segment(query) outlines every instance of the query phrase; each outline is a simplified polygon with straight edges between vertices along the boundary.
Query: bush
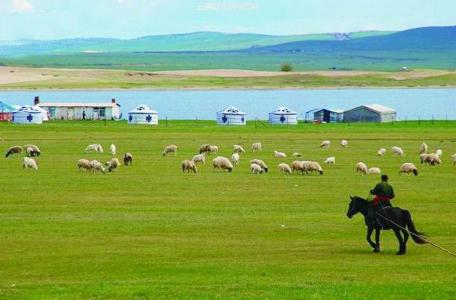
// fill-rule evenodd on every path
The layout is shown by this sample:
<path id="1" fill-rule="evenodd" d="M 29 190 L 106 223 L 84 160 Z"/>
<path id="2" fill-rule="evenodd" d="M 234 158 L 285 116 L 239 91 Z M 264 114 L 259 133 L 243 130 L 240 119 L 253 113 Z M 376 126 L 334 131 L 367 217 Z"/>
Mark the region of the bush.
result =
<path id="1" fill-rule="evenodd" d="M 284 72 L 289 72 L 293 71 L 293 68 L 291 64 L 283 64 L 281 67 L 281 71 Z"/>

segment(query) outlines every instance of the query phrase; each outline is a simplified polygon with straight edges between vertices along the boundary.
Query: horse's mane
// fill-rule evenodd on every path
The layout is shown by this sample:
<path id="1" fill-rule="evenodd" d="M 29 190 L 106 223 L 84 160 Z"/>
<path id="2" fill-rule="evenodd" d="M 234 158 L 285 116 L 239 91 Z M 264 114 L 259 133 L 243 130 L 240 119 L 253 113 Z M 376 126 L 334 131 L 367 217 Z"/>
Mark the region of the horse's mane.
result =
<path id="1" fill-rule="evenodd" d="M 369 201 L 361 197 L 357 196 L 352 196 L 352 199 L 355 200 L 361 201 L 363 202 L 367 202 Z"/>

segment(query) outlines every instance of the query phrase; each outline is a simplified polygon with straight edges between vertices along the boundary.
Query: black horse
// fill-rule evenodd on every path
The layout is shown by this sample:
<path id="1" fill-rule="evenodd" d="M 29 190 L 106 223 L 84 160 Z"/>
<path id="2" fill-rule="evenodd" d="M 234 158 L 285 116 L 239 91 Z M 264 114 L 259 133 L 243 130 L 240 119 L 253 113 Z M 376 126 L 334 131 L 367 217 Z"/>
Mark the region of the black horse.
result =
<path id="1" fill-rule="evenodd" d="M 373 204 L 363 198 L 350 196 L 351 200 L 348 208 L 347 215 L 348 218 L 352 218 L 355 214 L 360 213 L 364 216 L 367 227 L 367 241 L 374 250 L 374 252 L 380 252 L 380 236 L 381 230 L 393 230 L 399 242 L 399 250 L 396 255 L 404 255 L 406 252 L 406 244 L 409 237 L 409 232 L 404 228 L 408 228 L 415 243 L 419 244 L 423 244 L 427 243 L 424 238 L 424 234 L 417 231 L 413 222 L 409 211 L 396 207 L 385 207 L 377 212 L 376 216 L 377 220 L 374 225 L 367 218 L 369 206 Z M 371 236 L 375 228 L 375 243 L 371 240 Z"/>

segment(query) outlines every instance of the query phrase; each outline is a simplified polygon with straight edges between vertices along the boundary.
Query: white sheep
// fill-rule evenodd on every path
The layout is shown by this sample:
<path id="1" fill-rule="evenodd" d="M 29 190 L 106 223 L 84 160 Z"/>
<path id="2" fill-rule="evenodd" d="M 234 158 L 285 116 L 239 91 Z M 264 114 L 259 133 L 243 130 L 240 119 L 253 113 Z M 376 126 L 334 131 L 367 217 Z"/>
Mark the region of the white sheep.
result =
<path id="1" fill-rule="evenodd" d="M 384 156 L 386 152 L 386 149 L 385 148 L 381 148 L 377 151 L 377 155 L 380 156 Z"/>
<path id="2" fill-rule="evenodd" d="M 91 144 L 86 147 L 85 152 L 92 152 L 103 153 L 103 146 L 102 148 L 101 144 Z"/>
<path id="3" fill-rule="evenodd" d="M 36 170 L 38 170 L 38 167 L 36 161 L 32 158 L 28 157 L 24 157 L 23 160 L 23 168 L 30 168 Z"/>
<path id="4" fill-rule="evenodd" d="M 392 149 L 393 154 L 396 155 L 400 156 L 404 156 L 404 152 L 403 149 L 397 146 L 393 146 Z"/>
<path id="5" fill-rule="evenodd" d="M 419 150 L 419 154 L 423 154 L 428 152 L 428 146 L 427 144 L 423 142 L 420 146 Z"/>
<path id="6" fill-rule="evenodd" d="M 348 146 L 348 141 L 346 140 L 341 140 L 341 146 L 345 148 L 346 147 Z"/>
<path id="7" fill-rule="evenodd" d="M 231 157 L 231 161 L 233 164 L 234 165 L 238 165 L 240 161 L 240 155 L 237 153 L 233 153 Z"/>
<path id="8" fill-rule="evenodd" d="M 253 152 L 262 151 L 262 144 L 259 142 L 255 142 L 257 143 L 253 143 L 252 146 L 252 150 Z"/>
<path id="9" fill-rule="evenodd" d="M 263 170 L 259 165 L 255 164 L 251 164 L 250 167 L 251 172 L 254 174 L 262 174 L 263 172 Z"/>
<path id="10" fill-rule="evenodd" d="M 451 157 L 453 161 L 453 165 L 456 165 L 456 154 L 453 154 Z"/>
<path id="11" fill-rule="evenodd" d="M 334 157 L 328 157 L 325 161 L 324 163 L 327 164 L 334 164 L 332 165 L 336 164 L 336 158 Z"/>
<path id="12" fill-rule="evenodd" d="M 294 152 L 292 156 L 295 157 L 302 157 L 302 154 L 297 152 Z"/>
<path id="13" fill-rule="evenodd" d="M 169 145 L 165 147 L 162 153 L 163 156 L 165 156 L 172 153 L 175 155 L 176 155 L 178 147 L 176 146 L 178 145 Z"/>
<path id="14" fill-rule="evenodd" d="M 373 175 L 381 175 L 381 169 L 377 167 L 372 167 L 368 169 L 368 174 Z"/>
<path id="15" fill-rule="evenodd" d="M 89 160 L 85 159 L 80 159 L 79 161 L 78 159 L 77 166 L 79 170 L 84 170 L 89 171 L 91 169 L 91 165 Z"/>
<path id="16" fill-rule="evenodd" d="M 109 172 L 111 172 L 115 170 L 121 165 L 120 161 L 116 158 L 112 158 L 111 160 L 105 163 L 105 164 L 107 167 Z"/>
<path id="17" fill-rule="evenodd" d="M 441 149 L 437 149 L 435 153 L 436 153 L 437 156 L 441 157 L 443 155 L 443 151 Z"/>
<path id="18" fill-rule="evenodd" d="M 117 150 L 116 145 L 112 144 L 110 146 L 110 152 L 113 156 L 116 155 Z"/>
<path id="19" fill-rule="evenodd" d="M 293 161 L 291 165 L 291 168 L 292 172 L 296 172 L 301 171 L 302 175 L 306 170 L 304 168 L 304 161 Z"/>
<path id="20" fill-rule="evenodd" d="M 326 149 L 330 147 L 331 143 L 331 141 L 327 140 L 323 141 L 320 145 L 320 148 Z"/>
<path id="21" fill-rule="evenodd" d="M 38 146 L 32 144 L 28 144 L 23 147 L 25 150 L 26 148 L 26 155 L 29 157 L 36 157 L 40 156 L 41 152 L 41 151 Z"/>
<path id="22" fill-rule="evenodd" d="M 421 164 L 426 163 L 432 165 L 441 164 L 442 162 L 440 156 L 439 156 L 435 153 L 429 153 L 431 154 L 424 153 L 422 154 L 420 154 L 420 158 Z"/>
<path id="23" fill-rule="evenodd" d="M 230 162 L 228 158 L 220 156 L 219 156 L 214 159 L 213 160 L 213 165 L 214 169 L 229 170 L 227 171 L 232 172 L 233 168 L 233 166 L 231 162 Z"/>
<path id="24" fill-rule="evenodd" d="M 234 145 L 233 148 L 233 153 L 239 153 L 237 154 L 245 153 L 245 152 L 244 148 L 240 145 Z"/>
<path id="25" fill-rule="evenodd" d="M 418 176 L 418 170 L 416 166 L 412 163 L 404 163 L 401 167 L 399 172 L 399 176 L 400 175 L 404 173 L 408 175 L 411 173 L 413 173 L 414 176 Z"/>
<path id="26" fill-rule="evenodd" d="M 183 160 L 181 166 L 182 166 L 182 170 L 183 172 L 187 171 L 187 173 L 193 172 L 194 173 L 198 173 L 198 170 L 196 165 L 194 161 L 192 160 Z"/>
<path id="27" fill-rule="evenodd" d="M 124 155 L 123 162 L 124 160 L 124 165 L 127 166 L 132 164 L 133 162 L 133 155 L 130 153 L 125 153 Z"/>
<path id="28" fill-rule="evenodd" d="M 12 147 L 11 147 L 6 151 L 5 156 L 7 158 L 11 155 L 17 154 L 21 154 L 23 150 L 24 149 L 20 146 L 14 146 Z"/>
<path id="29" fill-rule="evenodd" d="M 204 153 L 208 154 L 210 153 L 210 149 L 211 145 L 207 144 L 204 144 L 200 146 L 199 152 L 200 154 L 204 154 Z"/>
<path id="30" fill-rule="evenodd" d="M 283 159 L 287 157 L 287 155 L 285 153 L 277 151 L 274 151 L 274 154 L 275 158 Z"/>
<path id="31" fill-rule="evenodd" d="M 91 162 L 90 160 L 90 164 L 92 172 L 100 172 L 100 171 L 105 174 L 106 170 L 100 162 L 96 160 L 92 160 Z"/>
<path id="32" fill-rule="evenodd" d="M 358 162 L 356 165 L 356 172 L 365 175 L 368 173 L 368 168 L 366 164 L 362 162 Z"/>
<path id="33" fill-rule="evenodd" d="M 284 173 L 287 174 L 292 174 L 292 170 L 290 166 L 288 164 L 284 163 L 280 163 L 278 166 L 279 171 Z"/>
<path id="34" fill-rule="evenodd" d="M 219 149 L 219 147 L 215 145 L 211 145 L 210 148 L 210 153 L 214 153 L 214 154 L 218 153 Z"/>
<path id="35" fill-rule="evenodd" d="M 250 161 L 250 164 L 256 164 L 260 166 L 264 171 L 266 173 L 268 173 L 268 167 L 263 160 L 258 159 L 254 159 Z"/>
<path id="36" fill-rule="evenodd" d="M 192 161 L 196 164 L 200 163 L 205 164 L 206 157 L 204 153 L 202 154 L 195 155 L 192 159 Z"/>
<path id="37" fill-rule="evenodd" d="M 321 166 L 318 162 L 314 161 L 309 161 L 311 162 L 304 162 L 303 164 L 306 171 L 311 173 L 316 172 L 320 174 L 321 175 L 323 175 L 323 170 Z"/>

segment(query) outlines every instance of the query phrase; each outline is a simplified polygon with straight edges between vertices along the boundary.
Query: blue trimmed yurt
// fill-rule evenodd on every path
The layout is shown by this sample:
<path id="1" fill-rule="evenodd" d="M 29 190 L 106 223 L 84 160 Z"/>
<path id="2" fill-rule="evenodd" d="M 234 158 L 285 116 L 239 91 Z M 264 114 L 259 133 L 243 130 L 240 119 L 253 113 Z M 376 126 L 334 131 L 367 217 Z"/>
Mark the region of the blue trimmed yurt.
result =
<path id="1" fill-rule="evenodd" d="M 158 125 L 158 113 L 150 108 L 149 106 L 142 104 L 129 112 L 128 121 L 129 124 L 133 124 L 154 125 Z"/>
<path id="2" fill-rule="evenodd" d="M 42 124 L 43 122 L 43 115 L 42 111 L 33 107 L 27 106 L 25 106 L 21 108 L 13 113 L 12 122 L 18 124 Z"/>
<path id="3" fill-rule="evenodd" d="M 294 125 L 298 124 L 297 113 L 293 111 L 286 107 L 279 107 L 274 111 L 270 113 L 269 114 L 269 121 L 271 124 L 290 125 Z"/>
<path id="4" fill-rule="evenodd" d="M 225 109 L 224 110 L 217 113 L 217 123 L 220 125 L 234 125 L 241 126 L 246 125 L 246 114 L 235 107 L 229 107 Z"/>

